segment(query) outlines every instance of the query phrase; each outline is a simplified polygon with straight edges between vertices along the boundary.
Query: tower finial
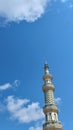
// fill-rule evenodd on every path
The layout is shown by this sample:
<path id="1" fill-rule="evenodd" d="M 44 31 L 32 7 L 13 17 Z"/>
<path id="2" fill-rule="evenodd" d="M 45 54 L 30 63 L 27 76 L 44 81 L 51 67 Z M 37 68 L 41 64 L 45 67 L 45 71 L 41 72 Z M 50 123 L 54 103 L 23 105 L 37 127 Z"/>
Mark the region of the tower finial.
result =
<path id="1" fill-rule="evenodd" d="M 44 65 L 45 74 L 49 74 L 49 67 L 47 61 Z"/>

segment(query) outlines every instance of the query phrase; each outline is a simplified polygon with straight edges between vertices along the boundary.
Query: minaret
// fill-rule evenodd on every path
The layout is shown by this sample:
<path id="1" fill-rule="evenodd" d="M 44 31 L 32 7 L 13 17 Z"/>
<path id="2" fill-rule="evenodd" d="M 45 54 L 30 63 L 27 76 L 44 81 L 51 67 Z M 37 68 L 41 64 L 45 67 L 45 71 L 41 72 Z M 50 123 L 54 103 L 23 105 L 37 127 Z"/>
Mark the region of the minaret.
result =
<path id="1" fill-rule="evenodd" d="M 45 113 L 45 118 L 46 120 L 44 125 L 43 126 L 43 130 L 62 130 L 62 126 L 61 122 L 58 121 L 58 108 L 56 104 L 55 105 L 54 96 L 54 86 L 51 81 L 52 81 L 52 77 L 53 78 L 51 74 L 49 73 L 49 69 L 48 64 L 45 64 L 44 67 L 45 75 L 44 73 L 43 79 L 44 81 L 43 90 L 45 98 L 45 105 L 43 109 L 44 115 Z"/>

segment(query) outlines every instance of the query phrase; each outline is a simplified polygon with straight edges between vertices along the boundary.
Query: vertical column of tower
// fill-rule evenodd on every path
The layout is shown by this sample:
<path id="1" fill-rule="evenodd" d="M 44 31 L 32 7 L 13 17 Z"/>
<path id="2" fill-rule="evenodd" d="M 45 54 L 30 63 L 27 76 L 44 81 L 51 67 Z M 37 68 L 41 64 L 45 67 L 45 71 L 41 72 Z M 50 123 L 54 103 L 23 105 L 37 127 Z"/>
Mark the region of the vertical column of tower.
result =
<path id="1" fill-rule="evenodd" d="M 49 105 L 54 104 L 54 97 L 53 90 L 54 92 L 54 87 L 51 83 L 52 77 L 49 73 L 49 69 L 47 64 L 46 63 L 44 67 L 45 71 L 45 75 L 43 77 L 44 83 L 43 92 L 44 90 L 45 100 L 45 106 Z M 49 90 L 48 88 L 49 85 Z"/>
<path id="2" fill-rule="evenodd" d="M 54 86 L 51 81 L 52 81 L 52 76 L 49 72 L 49 69 L 48 64 L 45 64 L 44 68 L 45 72 L 44 76 L 43 77 L 44 82 L 43 89 L 44 94 L 45 98 L 45 105 L 43 109 L 43 113 L 44 111 L 46 121 L 44 125 L 43 126 L 43 130 L 62 130 L 62 126 L 60 122 L 58 120 L 58 108 L 55 104 L 54 99 Z"/>

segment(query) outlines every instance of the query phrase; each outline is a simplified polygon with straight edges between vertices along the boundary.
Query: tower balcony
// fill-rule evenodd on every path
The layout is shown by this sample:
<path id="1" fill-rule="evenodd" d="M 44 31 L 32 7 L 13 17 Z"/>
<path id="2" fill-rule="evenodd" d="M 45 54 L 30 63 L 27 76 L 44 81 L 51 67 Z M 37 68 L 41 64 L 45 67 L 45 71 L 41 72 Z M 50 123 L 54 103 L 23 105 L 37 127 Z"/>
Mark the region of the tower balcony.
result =
<path id="1" fill-rule="evenodd" d="M 47 83 L 49 84 L 44 84 L 42 88 L 44 92 L 48 90 L 53 90 L 54 92 L 54 86 L 55 85 L 51 84 Z"/>
<path id="2" fill-rule="evenodd" d="M 53 105 L 55 104 L 51 105 L 50 105 L 43 107 L 43 111 L 45 115 L 47 113 L 50 112 L 54 112 L 58 113 L 58 109 L 57 105 Z"/>
<path id="3" fill-rule="evenodd" d="M 52 80 L 53 78 L 51 74 L 46 74 L 43 76 L 43 80 L 48 79 Z"/>
<path id="4" fill-rule="evenodd" d="M 62 126 L 61 122 L 46 122 L 43 126 L 43 130 L 62 130 Z"/>

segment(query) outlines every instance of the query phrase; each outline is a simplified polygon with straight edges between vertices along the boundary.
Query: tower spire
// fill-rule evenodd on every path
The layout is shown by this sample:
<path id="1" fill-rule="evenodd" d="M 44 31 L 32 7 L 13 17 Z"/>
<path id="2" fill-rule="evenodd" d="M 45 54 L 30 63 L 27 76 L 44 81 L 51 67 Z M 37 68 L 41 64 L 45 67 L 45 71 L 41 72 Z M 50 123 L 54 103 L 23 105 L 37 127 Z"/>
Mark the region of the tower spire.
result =
<path id="1" fill-rule="evenodd" d="M 45 62 L 44 67 L 45 74 L 49 74 L 49 67 L 47 63 L 46 64 Z"/>
<path id="2" fill-rule="evenodd" d="M 45 115 L 45 124 L 43 126 L 43 130 L 62 130 L 62 125 L 58 120 L 58 108 L 55 103 L 54 98 L 54 85 L 52 83 L 52 76 L 49 71 L 49 67 L 47 63 L 45 64 L 44 65 L 44 70 L 45 72 L 43 78 L 44 82 L 43 89 L 42 87 L 45 97 L 45 105 L 43 109 L 43 111 Z"/>

